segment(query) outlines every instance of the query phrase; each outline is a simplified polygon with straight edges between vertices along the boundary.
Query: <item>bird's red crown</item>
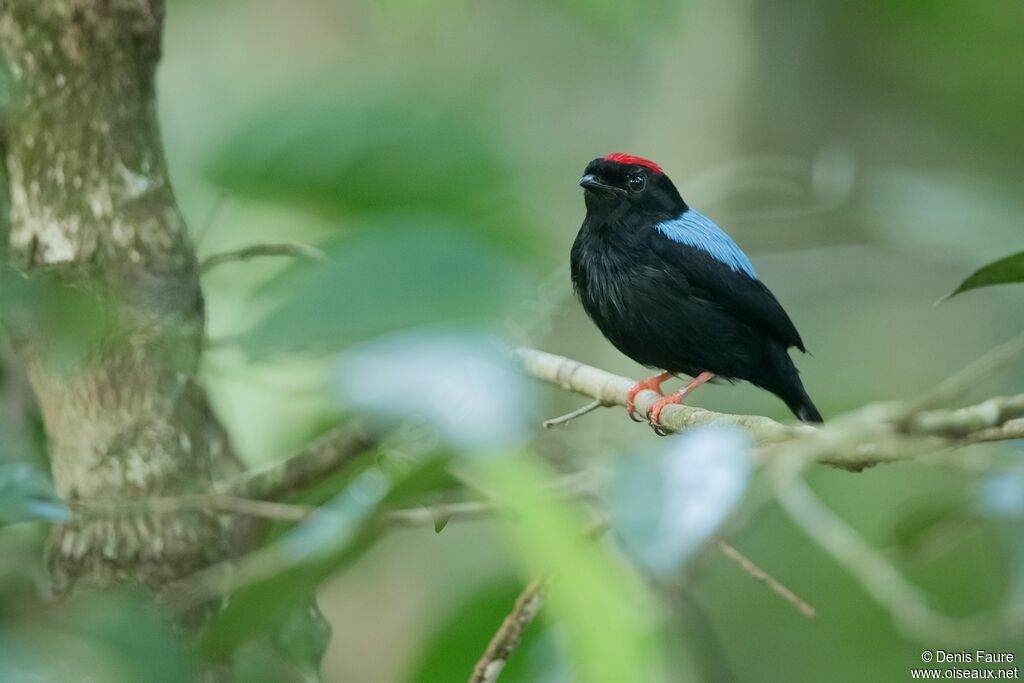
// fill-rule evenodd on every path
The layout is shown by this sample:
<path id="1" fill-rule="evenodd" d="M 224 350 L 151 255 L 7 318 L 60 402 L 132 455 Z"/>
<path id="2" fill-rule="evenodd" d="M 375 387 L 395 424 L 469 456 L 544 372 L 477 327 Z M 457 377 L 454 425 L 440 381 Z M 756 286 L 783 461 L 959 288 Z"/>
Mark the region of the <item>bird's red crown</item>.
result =
<path id="1" fill-rule="evenodd" d="M 649 160 L 640 157 L 619 153 L 611 153 L 604 157 L 604 160 L 625 164 L 642 166 L 657 174 L 663 174 L 662 168 L 657 164 Z"/>

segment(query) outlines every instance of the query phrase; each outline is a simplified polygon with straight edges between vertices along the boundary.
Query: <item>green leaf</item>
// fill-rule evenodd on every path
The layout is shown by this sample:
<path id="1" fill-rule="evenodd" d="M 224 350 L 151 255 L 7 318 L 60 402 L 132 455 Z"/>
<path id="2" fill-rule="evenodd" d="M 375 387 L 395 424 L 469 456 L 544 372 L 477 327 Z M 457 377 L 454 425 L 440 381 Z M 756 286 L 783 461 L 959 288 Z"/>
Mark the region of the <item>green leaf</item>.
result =
<path id="1" fill-rule="evenodd" d="M 479 103 L 467 98 L 447 99 L 432 88 L 376 80 L 362 84 L 345 82 L 333 87 L 321 82 L 300 92 L 287 94 L 254 109 L 260 113 L 229 127 L 232 132 L 209 161 L 208 172 L 214 182 L 235 193 L 264 201 L 284 201 L 347 214 L 365 215 L 398 210 L 478 217 L 486 206 L 494 206 L 508 173 L 490 142 L 490 127 Z"/>
<path id="2" fill-rule="evenodd" d="M 68 519 L 68 511 L 55 492 L 49 476 L 25 463 L 0 464 L 0 525 L 36 520 L 61 521 Z"/>
<path id="3" fill-rule="evenodd" d="M 167 616 L 154 607 L 151 596 L 144 596 L 137 592 L 111 588 L 99 594 L 77 593 L 59 606 L 46 601 L 38 601 L 31 587 L 15 596 L 4 595 L 3 626 L 0 630 L 0 680 L 16 682 L 99 681 L 106 683 L 190 683 L 201 679 L 198 663 L 190 646 L 184 643 Z"/>
<path id="4" fill-rule="evenodd" d="M 548 4 L 559 7 L 580 22 L 615 37 L 631 38 L 635 40 L 650 39 L 651 35 L 672 26 L 679 9 L 678 3 L 667 2 L 663 0 L 641 0 L 630 3 L 615 2 L 617 0 L 556 0 Z"/>
<path id="5" fill-rule="evenodd" d="M 308 519 L 269 545 L 243 558 L 236 569 L 235 576 L 256 576 L 233 592 L 227 605 L 208 626 L 202 637 L 203 648 L 210 655 L 223 656 L 254 636 L 279 630 L 298 606 L 308 605 L 309 597 L 323 581 L 355 560 L 376 541 L 379 533 L 373 522 L 378 513 L 422 488 L 421 479 L 435 480 L 437 463 L 429 457 L 416 467 L 389 481 L 379 469 L 368 470 L 357 476 L 347 488 Z"/>
<path id="6" fill-rule="evenodd" d="M 970 508 L 970 501 L 965 492 L 960 491 L 955 493 L 938 493 L 909 507 L 896 521 L 891 532 L 893 544 L 902 552 L 908 555 L 919 555 L 942 543 L 946 535 L 963 527 L 975 515 Z"/>
<path id="7" fill-rule="evenodd" d="M 273 642 L 282 655 L 302 672 L 307 680 L 319 680 L 319 673 L 322 658 L 329 644 L 332 630 L 331 626 L 317 605 L 315 596 L 311 596 L 306 604 L 298 606 L 286 619 L 273 635 Z"/>
<path id="8" fill-rule="evenodd" d="M 993 262 L 979 269 L 960 284 L 946 299 L 950 298 L 964 292 L 980 288 L 1003 284 L 1024 283 L 1024 250 Z"/>
<path id="9" fill-rule="evenodd" d="M 507 579 L 492 583 L 475 592 L 454 609 L 443 621 L 423 648 L 420 662 L 413 667 L 408 683 L 434 683 L 438 681 L 458 681 L 468 679 L 474 665 L 487 646 L 491 638 L 511 609 L 523 586 L 520 580 Z M 513 656 L 502 672 L 501 681 L 510 680 L 517 678 L 517 670 L 522 668 L 523 656 Z M 524 653 L 540 632 L 542 624 L 535 624 L 525 630 L 519 651 Z"/>
<path id="10" fill-rule="evenodd" d="M 142 596 L 130 594 L 113 595 L 107 593 L 101 598 L 90 597 L 66 616 L 81 637 L 88 639 L 90 648 L 115 660 L 123 673 L 122 681 L 150 681 L 154 683 L 183 683 L 196 680 L 197 671 L 190 652 L 175 633 L 173 625 Z"/>
<path id="11" fill-rule="evenodd" d="M 530 452 L 514 452 L 505 457 L 473 458 L 464 463 L 476 486 L 493 494 L 499 507 L 507 516 L 507 529 L 530 576 L 550 575 L 554 578 L 545 602 L 552 623 L 562 630 L 577 680 L 587 683 L 609 683 L 662 680 L 663 666 L 661 643 L 663 635 L 656 606 L 636 575 L 626 570 L 621 560 L 602 545 L 586 537 L 586 525 L 577 510 L 545 493 L 545 485 L 552 477 Z"/>
<path id="12" fill-rule="evenodd" d="M 50 371 L 66 375 L 71 374 L 78 369 L 98 343 L 116 337 L 116 320 L 103 292 L 98 288 L 84 286 L 72 276 L 50 273 L 38 273 L 29 278 L 6 267 L 0 267 L 0 322 L 14 338 L 31 338 Z"/>
<path id="13" fill-rule="evenodd" d="M 331 351 L 398 329 L 442 323 L 483 324 L 495 321 L 523 296 L 527 281 L 524 271 L 480 241 L 451 230 L 448 225 L 425 219 L 410 219 L 406 221 L 379 225 L 377 229 L 324 246 L 327 262 L 298 264 L 272 283 L 266 295 L 279 294 L 277 304 L 240 342 L 253 354 L 306 350 Z"/>

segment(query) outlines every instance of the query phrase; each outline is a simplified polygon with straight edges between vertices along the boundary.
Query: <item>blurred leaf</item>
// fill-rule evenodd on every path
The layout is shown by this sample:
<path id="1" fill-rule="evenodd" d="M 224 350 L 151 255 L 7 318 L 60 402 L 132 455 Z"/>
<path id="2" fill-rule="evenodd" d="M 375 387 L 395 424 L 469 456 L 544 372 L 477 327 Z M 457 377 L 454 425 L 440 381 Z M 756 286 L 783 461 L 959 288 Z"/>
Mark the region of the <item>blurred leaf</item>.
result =
<path id="1" fill-rule="evenodd" d="M 652 458 L 631 458 L 621 463 L 614 478 L 610 500 L 613 526 L 626 551 L 648 570 L 665 579 L 677 574 L 689 559 L 725 521 L 740 501 L 749 483 L 753 464 L 749 436 L 737 428 L 705 427 L 668 439 L 660 455 Z"/>
<path id="2" fill-rule="evenodd" d="M 270 286 L 284 297 L 241 341 L 254 354 L 295 350 L 338 350 L 356 342 L 403 328 L 450 322 L 481 324 L 496 321 L 525 294 L 527 280 L 525 272 L 479 241 L 447 229 L 434 220 L 409 220 L 324 246 L 330 261 L 316 264 L 298 264 Z"/>
<path id="3" fill-rule="evenodd" d="M 929 539 L 945 526 L 965 520 L 969 514 L 967 495 L 933 497 L 912 507 L 898 519 L 892 530 L 892 542 L 903 551 L 916 552 L 929 543 Z"/>
<path id="4" fill-rule="evenodd" d="M 330 641 L 332 631 L 331 626 L 317 605 L 315 596 L 311 596 L 306 604 L 295 608 L 274 635 L 273 641 L 280 652 L 302 672 L 306 681 L 319 681 L 321 661 Z"/>
<path id="5" fill-rule="evenodd" d="M 101 681 L 105 683 L 187 683 L 198 680 L 198 665 L 192 651 L 180 640 L 168 619 L 156 609 L 147 597 L 108 589 L 100 595 L 80 593 L 67 602 L 57 605 L 28 601 L 21 608 L 21 620 L 13 624 L 10 639 L 0 630 L 0 680 L 18 682 L 62 683 L 66 681 Z"/>
<path id="6" fill-rule="evenodd" d="M 445 441 L 465 452 L 485 452 L 509 448 L 525 439 L 530 427 L 531 387 L 513 364 L 506 351 L 482 335 L 458 334 L 434 331 L 415 331 L 392 335 L 357 348 L 343 356 L 335 371 L 337 392 L 348 405 L 361 409 L 389 424 L 393 423 L 396 414 L 424 421 L 436 430 Z"/>
<path id="7" fill-rule="evenodd" d="M 319 678 L 308 679 L 288 661 L 282 655 L 272 643 L 269 635 L 261 634 L 239 646 L 234 653 L 232 665 L 233 680 L 248 683 L 302 683 L 319 682 Z"/>
<path id="8" fill-rule="evenodd" d="M 507 513 L 507 529 L 530 576 L 551 575 L 553 583 L 546 600 L 551 619 L 565 634 L 567 648 L 578 680 L 590 683 L 661 680 L 662 664 L 660 645 L 662 636 L 656 607 L 636 576 L 628 571 L 605 547 L 586 537 L 586 523 L 566 502 L 553 499 L 544 489 L 551 475 L 544 471 L 529 452 L 514 452 L 505 457 L 476 458 L 464 462 L 479 489 L 491 492 L 500 508 Z"/>
<path id="9" fill-rule="evenodd" d="M 1024 67 L 1018 59 L 1021 31 L 1020 3 L 1009 0 L 981 3 L 938 3 L 927 0 L 903 0 L 899 2 L 875 1 L 855 7 L 839 2 L 824 6 L 829 13 L 828 23 L 843 30 L 833 30 L 835 58 L 848 70 L 858 74 L 860 85 L 869 84 L 896 102 L 906 103 L 921 121 L 944 123 L 946 136 L 970 144 L 985 142 L 1000 154 L 1018 156 L 1022 148 L 1018 136 L 1006 134 L 1019 126 L 1019 113 L 1024 105 L 1024 89 L 1018 87 L 1024 77 Z M 872 49 L 863 49 L 866 37 L 871 36 Z M 987 104 L 981 110 L 974 104 L 980 100 Z M 857 90 L 862 98 L 868 91 Z"/>
<path id="10" fill-rule="evenodd" d="M 41 272 L 28 278 L 5 267 L 0 267 L 0 320 L 8 332 L 16 337 L 29 337 L 51 372 L 67 374 L 76 371 L 97 342 L 109 337 L 115 321 L 111 312 L 104 306 L 98 293 L 77 285 L 69 278 Z"/>
<path id="11" fill-rule="evenodd" d="M 0 631 L 0 680 L 7 681 L 19 681 L 34 680 L 46 683 L 53 678 L 48 678 L 42 672 L 51 668 L 45 662 L 45 658 L 32 651 L 27 647 Z"/>
<path id="12" fill-rule="evenodd" d="M 997 260 L 979 269 L 966 279 L 960 286 L 945 298 L 950 298 L 964 292 L 979 288 L 1003 284 L 1024 283 L 1024 252 L 1020 252 L 1013 255 Z"/>
<path id="13" fill-rule="evenodd" d="M 668 2 L 664 0 L 639 0 L 629 3 L 617 2 L 613 0 L 547 0 L 546 4 L 557 6 L 577 20 L 595 27 L 607 33 L 628 37 L 650 39 L 652 30 L 656 32 L 671 26 L 678 12 L 679 3 Z"/>
<path id="14" fill-rule="evenodd" d="M 113 595 L 106 593 L 102 597 L 92 598 L 79 605 L 67 617 L 78 633 L 92 642 L 92 647 L 114 658 L 124 673 L 123 681 L 163 683 L 185 683 L 196 680 L 197 670 L 190 652 L 179 639 L 171 623 L 143 597 L 132 595 Z"/>
<path id="15" fill-rule="evenodd" d="M 342 87 L 320 82 L 305 91 L 273 99 L 248 120 L 237 123 L 208 166 L 212 181 L 233 192 L 258 199 L 295 202 L 336 211 L 360 214 L 405 211 L 479 217 L 482 207 L 493 203 L 508 174 L 491 144 L 489 127 L 477 101 L 441 97 L 438 89 L 377 81 L 368 84 L 344 83 Z"/>
<path id="16" fill-rule="evenodd" d="M 1000 472 L 991 474 L 984 479 L 978 492 L 975 507 L 980 513 L 988 517 L 1007 519 L 1019 519 L 1024 520 L 1024 474 L 1017 472 Z"/>
<path id="17" fill-rule="evenodd" d="M 474 592 L 451 612 L 423 647 L 420 661 L 412 667 L 408 683 L 434 683 L 438 681 L 456 681 L 468 678 L 477 660 L 485 650 L 491 638 L 511 609 L 523 586 L 519 580 L 503 580 L 488 585 Z M 523 657 L 517 655 L 511 658 L 502 672 L 501 680 L 515 680 L 523 668 Z M 537 624 L 526 629 L 518 652 L 525 652 L 536 638 L 542 624 Z"/>
<path id="18" fill-rule="evenodd" d="M 255 577 L 252 581 L 235 591 L 227 605 L 208 626 L 202 638 L 203 649 L 208 653 L 222 656 L 252 637 L 279 629 L 294 609 L 308 604 L 309 597 L 324 580 L 353 561 L 374 543 L 379 535 L 372 521 L 379 512 L 418 488 L 421 476 L 429 478 L 435 470 L 433 459 L 429 457 L 418 467 L 390 482 L 379 469 L 365 470 L 347 488 L 308 519 L 269 545 L 242 559 L 235 573 Z"/>
<path id="19" fill-rule="evenodd" d="M 0 525 L 36 520 L 59 521 L 67 520 L 69 516 L 67 509 L 57 495 L 49 476 L 25 463 L 0 463 Z"/>
<path id="20" fill-rule="evenodd" d="M 253 638 L 235 651 L 233 659 L 234 680 L 250 683 L 319 683 L 322 679 L 320 670 L 323 656 L 330 642 L 331 628 L 318 607 L 314 596 L 310 595 L 293 608 L 273 632 Z"/>

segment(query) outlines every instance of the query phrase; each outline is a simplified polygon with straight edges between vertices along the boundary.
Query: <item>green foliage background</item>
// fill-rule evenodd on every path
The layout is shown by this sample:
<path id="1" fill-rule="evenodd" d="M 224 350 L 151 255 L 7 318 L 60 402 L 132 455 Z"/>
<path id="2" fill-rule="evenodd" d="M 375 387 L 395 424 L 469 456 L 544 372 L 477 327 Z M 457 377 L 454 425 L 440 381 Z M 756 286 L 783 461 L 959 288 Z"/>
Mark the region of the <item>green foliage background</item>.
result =
<path id="1" fill-rule="evenodd" d="M 1024 15 L 1017 0 L 980 2 L 763 0 L 601 2 L 529 0 L 517 3 L 224 0 L 220 2 L 170 1 L 158 99 L 166 146 L 180 202 L 202 256 L 261 242 L 302 241 L 322 247 L 327 264 L 268 259 L 219 267 L 204 278 L 211 338 L 220 341 L 205 358 L 204 379 L 241 455 L 254 466 L 294 451 L 345 413 L 329 387 L 332 355 L 381 334 L 425 325 L 480 329 L 630 376 L 644 373 L 605 342 L 570 298 L 567 253 L 584 211 L 576 180 L 587 160 L 614 150 L 648 156 L 664 166 L 690 203 L 712 216 L 737 239 L 790 312 L 813 354 L 798 360 L 809 391 L 827 417 L 871 401 L 913 397 L 1023 327 L 1024 286 L 976 291 L 933 305 L 975 269 L 1024 246 L 1024 141 L 1019 132 L 1024 99 Z M 533 547 L 493 521 L 393 533 L 370 544 L 349 527 L 354 536 L 329 569 L 300 567 L 297 596 L 314 591 L 333 632 L 323 665 L 324 679 L 349 683 L 463 681 L 538 556 L 558 564 L 557 539 L 545 538 L 545 522 L 568 525 L 573 511 L 558 509 L 523 522 L 536 533 Z M 686 593 L 717 636 L 721 648 L 693 648 L 699 637 L 660 636 L 681 680 L 699 680 L 709 658 L 740 681 L 905 680 L 928 644 L 897 633 L 885 610 L 770 505 L 751 513 L 741 506 L 730 541 L 818 608 L 818 619 L 809 622 L 713 552 L 688 566 Z M 982 513 L 990 479 L 984 468 L 900 463 L 855 475 L 817 468 L 810 475 L 817 492 L 952 615 L 979 612 L 1024 589 L 1024 533 L 1020 518 L 995 519 Z M 0 531 L 0 679 L 12 680 L 56 642 L 102 680 L 190 680 L 201 655 L 180 644 L 163 621 L 127 596 L 109 604 L 85 600 L 72 620 L 35 603 L 43 526 L 20 525 Z M 530 448 L 558 469 L 573 470 L 646 453 L 658 443 L 651 432 L 608 410 L 531 437 Z M 252 640 L 242 668 L 249 680 L 309 680 L 326 626 L 313 618 Z M 570 600 L 553 611 L 567 621 L 541 620 L 501 681 L 566 681 L 575 612 Z M 789 419 L 784 406 L 753 387 L 708 387 L 694 401 L 711 409 Z M 1018 490 L 1024 453 L 1018 443 L 972 448 L 961 460 L 1017 473 Z M 555 389 L 538 389 L 542 413 L 559 414 L 581 402 Z M 601 550 L 588 586 L 600 587 L 627 570 Z M 1022 390 L 1020 366 L 980 389 L 975 398 Z M 503 480 L 529 500 L 529 482 L 544 475 L 528 468 Z M 987 647 L 1024 653 L 1022 634 Z M 993 278 L 1020 280 L 1020 255 Z M 644 635 L 620 658 L 657 650 Z M 30 433 L 10 459 L 32 461 Z M 162 665 L 135 670 L 140 651 Z M 622 607 L 602 592 L 601 610 Z M 4 506 L 14 521 L 26 502 Z"/>

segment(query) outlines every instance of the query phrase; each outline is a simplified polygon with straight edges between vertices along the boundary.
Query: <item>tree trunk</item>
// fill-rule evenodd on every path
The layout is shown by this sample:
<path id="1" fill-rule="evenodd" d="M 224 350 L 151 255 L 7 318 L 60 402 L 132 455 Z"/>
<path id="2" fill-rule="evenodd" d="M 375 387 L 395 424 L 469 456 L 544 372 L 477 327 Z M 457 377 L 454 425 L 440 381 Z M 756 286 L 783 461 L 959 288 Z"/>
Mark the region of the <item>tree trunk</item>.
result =
<path id="1" fill-rule="evenodd" d="M 7 243 L 9 264 L 32 279 L 51 273 L 101 301 L 116 323 L 90 342 L 83 361 L 68 373 L 48 362 L 48 341 L 35 329 L 17 329 L 17 347 L 41 409 L 48 437 L 53 474 L 58 491 L 70 505 L 86 509 L 91 501 L 126 501 L 207 490 L 212 478 L 236 465 L 229 443 L 195 378 L 204 337 L 204 309 L 195 255 L 172 191 L 158 132 L 153 74 L 160 55 L 163 0 L 0 0 L 0 47 L 14 86 L 14 103 L 5 123 L 4 160 L 9 183 L 10 227 Z M 129 506 L 115 516 L 86 516 L 54 530 L 48 549 L 54 588 L 60 594 L 81 583 L 101 586 L 123 581 L 160 589 L 170 581 L 230 554 L 233 535 L 226 520 L 198 511 L 155 516 Z"/>

